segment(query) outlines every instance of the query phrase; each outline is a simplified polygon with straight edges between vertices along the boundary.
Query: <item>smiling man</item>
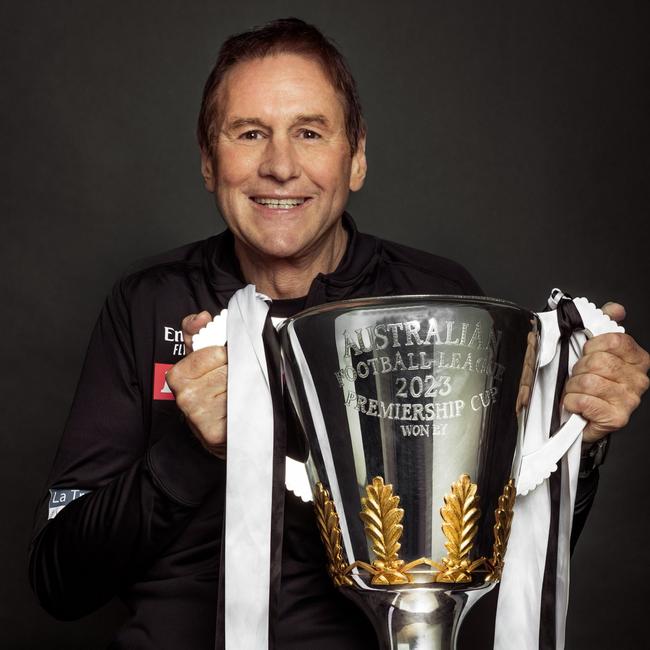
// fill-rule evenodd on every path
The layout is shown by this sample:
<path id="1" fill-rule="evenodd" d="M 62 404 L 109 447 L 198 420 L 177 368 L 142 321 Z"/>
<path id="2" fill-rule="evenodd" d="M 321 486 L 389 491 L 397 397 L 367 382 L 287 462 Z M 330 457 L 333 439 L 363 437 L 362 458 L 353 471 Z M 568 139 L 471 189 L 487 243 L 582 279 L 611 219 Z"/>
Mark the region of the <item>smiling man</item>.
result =
<path id="1" fill-rule="evenodd" d="M 223 518 L 227 412 L 226 408 L 227 350 L 219 346 L 191 352 L 190 337 L 226 305 L 235 291 L 250 282 L 273 299 L 271 315 L 288 316 L 310 306 L 345 298 L 405 293 L 480 294 L 480 287 L 462 267 L 448 260 L 359 233 L 345 209 L 349 192 L 361 189 L 366 174 L 365 131 L 354 81 L 340 53 L 317 29 L 293 18 L 276 22 L 226 40 L 206 85 L 198 126 L 202 175 L 228 227 L 224 233 L 162 255 L 116 285 L 95 328 L 76 396 L 37 521 L 30 562 L 32 584 L 45 609 L 61 619 L 79 618 L 117 595 L 127 604 L 129 615 L 110 648 L 205 649 L 221 647 L 215 632 Z M 376 641 L 367 620 L 331 586 L 311 506 L 286 492 L 281 577 L 274 645 L 275 649 L 372 649 Z M 627 335 L 607 335 L 590 342 L 567 387 L 565 405 L 591 421 L 585 438 L 592 443 L 625 424 L 647 386 L 648 355 Z M 590 471 L 582 482 L 577 512 L 578 530 L 595 494 L 597 471 Z M 622 308 L 613 305 L 610 313 L 620 317 Z M 186 357 L 178 342 L 185 337 Z"/>
<path id="2" fill-rule="evenodd" d="M 350 192 L 361 188 L 366 174 L 365 137 L 361 131 L 351 143 L 346 130 L 346 100 L 335 88 L 319 60 L 296 53 L 278 51 L 230 68 L 208 100 L 212 120 L 208 129 L 208 142 L 202 142 L 202 171 L 207 189 L 214 194 L 221 213 L 234 237 L 234 250 L 245 278 L 254 278 L 259 290 L 274 298 L 293 298 L 306 295 L 312 280 L 318 273 L 333 271 L 341 260 L 347 244 L 347 237 L 341 218 Z"/>

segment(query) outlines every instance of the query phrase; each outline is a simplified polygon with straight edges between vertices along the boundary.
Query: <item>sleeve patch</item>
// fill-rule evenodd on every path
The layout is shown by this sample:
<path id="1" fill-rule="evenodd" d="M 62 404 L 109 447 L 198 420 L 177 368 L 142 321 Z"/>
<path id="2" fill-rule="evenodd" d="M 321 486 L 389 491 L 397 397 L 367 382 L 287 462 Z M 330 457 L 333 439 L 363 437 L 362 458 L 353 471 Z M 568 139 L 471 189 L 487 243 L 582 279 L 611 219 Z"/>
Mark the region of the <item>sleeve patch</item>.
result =
<path id="1" fill-rule="evenodd" d="M 78 489 L 61 489 L 55 488 L 49 490 L 50 496 L 48 510 L 48 520 L 53 518 L 67 505 L 78 498 L 88 493 L 90 490 Z"/>

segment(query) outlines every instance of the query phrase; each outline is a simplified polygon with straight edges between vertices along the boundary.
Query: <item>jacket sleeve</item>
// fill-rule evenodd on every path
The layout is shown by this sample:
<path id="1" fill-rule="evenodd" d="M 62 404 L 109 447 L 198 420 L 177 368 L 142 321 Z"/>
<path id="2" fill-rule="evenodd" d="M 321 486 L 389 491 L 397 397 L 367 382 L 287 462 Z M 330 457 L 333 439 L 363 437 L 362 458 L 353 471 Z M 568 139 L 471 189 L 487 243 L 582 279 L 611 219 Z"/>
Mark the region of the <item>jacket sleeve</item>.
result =
<path id="1" fill-rule="evenodd" d="M 224 463 L 204 450 L 180 419 L 150 446 L 145 401 L 151 390 L 137 373 L 130 314 L 122 285 L 118 285 L 107 301 L 93 332 L 74 402 L 58 449 L 49 481 L 49 489 L 39 505 L 30 552 L 30 582 L 43 607 L 55 617 L 67 620 L 77 618 L 94 610 L 141 576 L 152 562 L 179 533 L 208 494 L 222 483 L 225 473 Z"/>

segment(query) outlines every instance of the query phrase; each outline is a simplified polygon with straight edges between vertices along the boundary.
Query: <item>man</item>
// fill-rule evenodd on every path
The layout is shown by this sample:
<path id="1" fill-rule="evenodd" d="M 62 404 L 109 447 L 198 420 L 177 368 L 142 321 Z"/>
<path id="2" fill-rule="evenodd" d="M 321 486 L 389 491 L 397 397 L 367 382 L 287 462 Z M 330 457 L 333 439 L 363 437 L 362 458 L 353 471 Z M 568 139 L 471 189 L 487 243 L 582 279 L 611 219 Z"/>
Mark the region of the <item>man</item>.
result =
<path id="1" fill-rule="evenodd" d="M 229 228 L 225 233 L 160 256 L 145 269 L 122 279 L 108 299 L 92 337 L 80 383 L 51 476 L 51 488 L 37 522 L 30 563 L 32 584 L 45 608 L 60 619 L 73 619 L 88 613 L 118 594 L 131 614 L 113 642 L 112 648 L 214 648 L 225 468 L 227 351 L 219 346 L 191 352 L 191 337 L 247 282 L 272 298 L 272 314 L 285 317 L 309 306 L 344 298 L 403 293 L 480 294 L 480 288 L 466 271 L 453 262 L 358 233 L 345 208 L 349 192 L 361 189 L 366 172 L 365 131 L 353 80 L 340 54 L 315 28 L 289 18 L 227 40 L 206 85 L 199 123 L 202 175 Z M 286 493 L 281 589 L 276 648 L 371 648 L 374 633 L 359 612 L 334 590 L 325 572 L 325 561 L 310 506 Z M 625 423 L 647 387 L 648 355 L 627 335 L 606 335 L 589 342 L 566 387 L 565 406 L 590 420 L 584 439 L 589 445 Z M 581 515 L 585 514 L 595 493 L 596 472 L 583 482 Z M 174 365 L 183 336 L 188 356 Z M 613 317 L 623 316 L 621 306 L 611 306 Z M 184 318 L 182 336 L 175 327 Z"/>

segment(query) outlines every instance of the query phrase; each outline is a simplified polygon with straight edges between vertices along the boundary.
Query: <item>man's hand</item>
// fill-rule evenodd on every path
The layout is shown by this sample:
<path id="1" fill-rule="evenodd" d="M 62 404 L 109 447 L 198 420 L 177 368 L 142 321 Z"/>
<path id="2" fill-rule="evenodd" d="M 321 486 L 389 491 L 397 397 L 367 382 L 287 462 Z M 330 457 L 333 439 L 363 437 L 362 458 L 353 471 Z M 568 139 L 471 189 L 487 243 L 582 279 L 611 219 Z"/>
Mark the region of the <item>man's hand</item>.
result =
<path id="1" fill-rule="evenodd" d="M 564 406 L 569 412 L 581 414 L 588 422 L 583 434 L 583 443 L 592 444 L 613 431 L 625 426 L 634 410 L 639 406 L 641 396 L 648 388 L 650 384 L 647 374 L 650 367 L 650 355 L 627 334 L 610 333 L 602 334 L 587 341 L 583 349 L 583 355 L 576 363 L 565 387 Z M 625 310 L 622 305 L 615 303 L 606 303 L 601 310 L 617 322 L 625 318 Z"/>
<path id="2" fill-rule="evenodd" d="M 186 356 L 169 370 L 166 376 L 168 384 L 175 396 L 177 405 L 184 415 L 190 428 L 205 448 L 212 454 L 225 459 L 226 450 L 227 392 L 227 356 L 226 347 L 214 346 L 192 352 L 192 336 L 213 319 L 206 310 L 198 314 L 191 314 L 183 319 L 182 326 L 186 352 Z"/>

